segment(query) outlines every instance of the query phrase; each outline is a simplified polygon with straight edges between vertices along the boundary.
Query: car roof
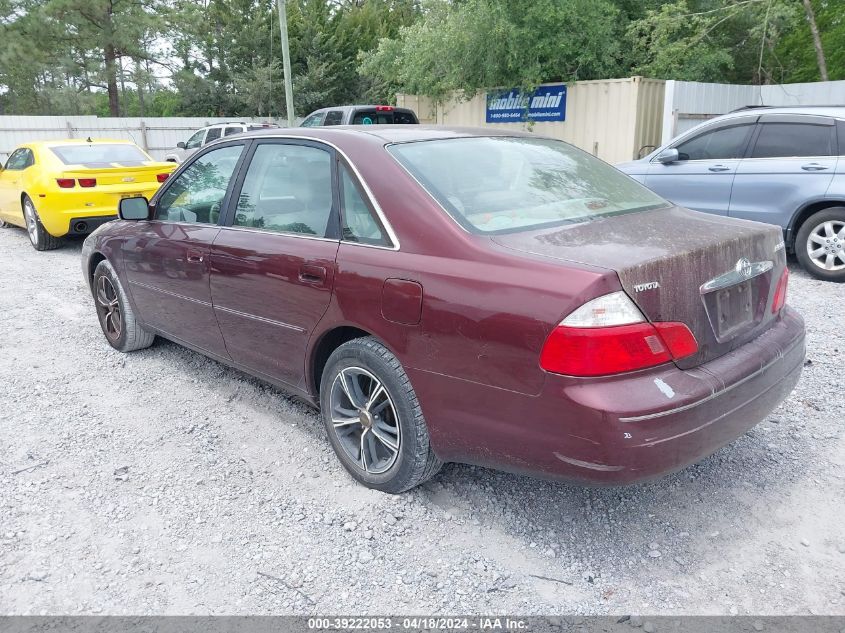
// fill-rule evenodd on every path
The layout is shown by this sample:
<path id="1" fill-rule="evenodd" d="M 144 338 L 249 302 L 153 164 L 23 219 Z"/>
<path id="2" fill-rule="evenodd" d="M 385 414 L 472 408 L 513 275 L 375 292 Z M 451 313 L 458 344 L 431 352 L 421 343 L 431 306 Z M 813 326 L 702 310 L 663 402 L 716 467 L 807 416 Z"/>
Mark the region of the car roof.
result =
<path id="1" fill-rule="evenodd" d="M 375 109 L 379 107 L 385 107 L 384 104 L 355 104 L 353 105 L 348 105 L 325 107 L 312 111 L 308 116 L 319 113 L 330 111 L 335 111 L 339 110 L 346 111 L 354 109 Z M 391 108 L 392 111 L 407 112 L 413 112 L 413 110 L 409 108 L 398 106 L 386 106 Z"/>
<path id="2" fill-rule="evenodd" d="M 820 105 L 816 106 L 747 106 L 733 111 L 710 120 L 719 120 L 745 116 L 776 114 L 803 115 L 824 116 L 834 118 L 845 119 L 845 106 L 829 105 Z"/>
<path id="3" fill-rule="evenodd" d="M 518 137 L 543 138 L 535 134 L 507 129 L 497 129 L 482 127 L 463 127 L 420 125 L 339 125 L 308 128 L 274 128 L 251 131 L 238 136 L 246 137 L 279 136 L 293 136 L 327 141 L 349 139 L 353 137 L 367 138 L 385 143 L 396 143 L 469 137 Z"/>

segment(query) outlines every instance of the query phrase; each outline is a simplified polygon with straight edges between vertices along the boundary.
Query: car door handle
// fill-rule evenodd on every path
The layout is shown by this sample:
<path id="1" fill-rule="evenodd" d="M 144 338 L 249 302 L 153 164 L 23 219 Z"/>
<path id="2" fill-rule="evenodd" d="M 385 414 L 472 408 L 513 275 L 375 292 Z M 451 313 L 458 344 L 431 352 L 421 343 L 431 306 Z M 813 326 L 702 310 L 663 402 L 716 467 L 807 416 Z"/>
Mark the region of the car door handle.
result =
<path id="1" fill-rule="evenodd" d="M 828 166 L 817 163 L 807 163 L 809 164 L 802 165 L 800 169 L 807 171 L 820 171 L 828 169 Z"/>
<path id="2" fill-rule="evenodd" d="M 716 172 L 721 172 L 728 171 L 732 168 L 731 167 L 723 165 L 715 165 L 708 167 L 709 171 Z"/>
<path id="3" fill-rule="evenodd" d="M 189 250 L 187 253 L 186 260 L 190 263 L 202 263 L 204 259 L 203 254 L 198 251 Z"/>
<path id="4" fill-rule="evenodd" d="M 304 283 L 316 284 L 325 282 L 327 272 L 325 267 L 310 265 L 303 265 L 299 271 L 299 280 Z"/>

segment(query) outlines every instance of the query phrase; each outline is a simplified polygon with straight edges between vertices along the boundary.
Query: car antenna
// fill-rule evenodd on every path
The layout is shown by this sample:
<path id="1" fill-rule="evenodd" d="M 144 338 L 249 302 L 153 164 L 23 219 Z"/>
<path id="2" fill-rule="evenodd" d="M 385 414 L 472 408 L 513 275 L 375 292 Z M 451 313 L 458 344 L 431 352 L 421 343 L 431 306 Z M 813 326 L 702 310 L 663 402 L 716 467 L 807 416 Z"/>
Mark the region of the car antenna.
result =
<path id="1" fill-rule="evenodd" d="M 89 136 L 86 140 L 87 143 L 93 143 L 93 141 L 91 137 Z"/>

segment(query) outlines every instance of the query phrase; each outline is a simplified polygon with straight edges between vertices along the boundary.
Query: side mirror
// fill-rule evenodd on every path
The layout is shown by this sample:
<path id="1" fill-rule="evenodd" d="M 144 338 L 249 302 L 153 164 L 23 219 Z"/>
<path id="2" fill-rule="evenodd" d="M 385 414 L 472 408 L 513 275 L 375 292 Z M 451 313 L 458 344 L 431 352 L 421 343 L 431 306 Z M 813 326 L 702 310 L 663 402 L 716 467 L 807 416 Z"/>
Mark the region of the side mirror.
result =
<path id="1" fill-rule="evenodd" d="M 178 142 L 176 147 L 180 149 L 184 149 L 186 148 L 186 144 L 187 143 L 179 141 L 181 142 Z"/>
<path id="2" fill-rule="evenodd" d="M 118 215 L 120 219 L 136 221 L 149 219 L 149 203 L 145 197 L 133 197 L 121 199 L 119 204 Z"/>
<path id="3" fill-rule="evenodd" d="M 665 150 L 658 155 L 656 159 L 658 163 L 665 164 L 670 164 L 679 161 L 679 153 L 677 149 L 673 148 L 670 148 Z"/>

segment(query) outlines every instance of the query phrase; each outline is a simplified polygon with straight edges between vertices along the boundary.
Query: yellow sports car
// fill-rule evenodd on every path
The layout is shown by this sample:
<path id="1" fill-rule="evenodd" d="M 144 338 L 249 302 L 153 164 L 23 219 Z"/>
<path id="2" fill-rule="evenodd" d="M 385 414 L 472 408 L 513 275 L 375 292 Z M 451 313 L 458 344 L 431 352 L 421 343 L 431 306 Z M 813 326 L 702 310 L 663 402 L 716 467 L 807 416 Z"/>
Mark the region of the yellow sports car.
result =
<path id="1" fill-rule="evenodd" d="M 20 145 L 9 157 L 4 168 L 0 169 L 0 226 L 7 223 L 26 228 L 35 250 L 50 250 L 58 247 L 62 236 L 87 234 L 102 224 L 116 218 L 118 204 L 122 198 L 140 196 L 150 198 L 176 167 L 175 163 L 155 161 L 136 144 L 124 140 L 88 140 L 41 141 Z"/>

